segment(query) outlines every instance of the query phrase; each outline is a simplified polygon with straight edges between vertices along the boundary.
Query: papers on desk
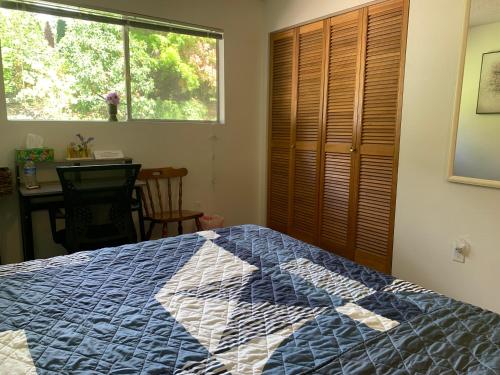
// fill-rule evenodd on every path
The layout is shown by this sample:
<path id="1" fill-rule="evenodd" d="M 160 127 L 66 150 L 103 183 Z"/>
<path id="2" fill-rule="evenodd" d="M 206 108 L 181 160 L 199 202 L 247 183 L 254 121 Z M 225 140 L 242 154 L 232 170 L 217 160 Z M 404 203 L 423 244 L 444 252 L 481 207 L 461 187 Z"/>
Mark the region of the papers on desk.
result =
<path id="1" fill-rule="evenodd" d="M 94 151 L 94 156 L 96 160 L 116 159 L 120 159 L 124 158 L 124 153 L 120 150 L 106 150 L 104 151 Z"/>

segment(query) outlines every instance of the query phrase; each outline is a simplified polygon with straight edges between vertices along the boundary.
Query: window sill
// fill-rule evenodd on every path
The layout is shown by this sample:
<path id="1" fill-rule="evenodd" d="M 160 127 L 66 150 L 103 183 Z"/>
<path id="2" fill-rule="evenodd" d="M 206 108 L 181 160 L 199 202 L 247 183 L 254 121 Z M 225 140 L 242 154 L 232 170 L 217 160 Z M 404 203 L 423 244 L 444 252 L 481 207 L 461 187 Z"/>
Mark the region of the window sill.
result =
<path id="1" fill-rule="evenodd" d="M 225 122 L 211 121 L 183 120 L 129 120 L 113 122 L 115 121 L 107 121 L 97 120 L 95 121 L 89 120 L 19 120 L 6 120 L 0 121 L 0 125 L 19 125 L 23 126 L 42 125 L 54 126 L 55 125 L 63 125 L 67 126 L 78 125 L 93 125 L 104 126 L 108 125 L 125 126 L 133 125 L 135 126 L 158 125 L 180 125 L 184 126 L 189 125 L 225 125 Z"/>

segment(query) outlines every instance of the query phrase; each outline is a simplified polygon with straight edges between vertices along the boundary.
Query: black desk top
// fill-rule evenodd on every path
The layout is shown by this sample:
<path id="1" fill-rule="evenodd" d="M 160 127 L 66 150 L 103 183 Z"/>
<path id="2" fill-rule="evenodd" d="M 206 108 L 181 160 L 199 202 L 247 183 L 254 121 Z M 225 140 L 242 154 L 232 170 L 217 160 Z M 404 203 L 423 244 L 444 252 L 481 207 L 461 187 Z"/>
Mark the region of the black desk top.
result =
<path id="1" fill-rule="evenodd" d="M 71 159 L 48 161 L 35 161 L 37 168 L 55 168 L 58 166 L 64 166 L 87 165 L 92 165 L 115 164 L 132 163 L 133 159 L 128 157 L 123 157 L 125 158 L 107 159 L 81 158 L 82 159 Z M 25 163 L 16 161 L 16 166 L 20 167 Z"/>
<path id="2" fill-rule="evenodd" d="M 59 181 L 52 181 L 50 182 L 39 182 L 40 188 L 34 189 L 27 189 L 24 185 L 19 186 L 18 190 L 20 194 L 24 197 L 41 197 L 58 195 L 62 195 L 62 188 Z M 135 186 L 140 187 L 145 186 L 146 182 L 137 179 Z"/>

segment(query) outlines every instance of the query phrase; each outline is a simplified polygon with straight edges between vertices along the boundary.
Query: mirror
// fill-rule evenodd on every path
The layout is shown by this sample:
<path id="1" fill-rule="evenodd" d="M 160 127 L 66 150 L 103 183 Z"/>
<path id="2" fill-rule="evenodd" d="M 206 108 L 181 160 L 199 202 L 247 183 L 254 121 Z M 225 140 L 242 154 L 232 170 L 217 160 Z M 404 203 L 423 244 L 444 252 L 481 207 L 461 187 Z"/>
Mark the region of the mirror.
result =
<path id="1" fill-rule="evenodd" d="M 470 11 L 468 15 L 464 44 L 462 78 L 459 85 L 450 159 L 449 181 L 500 188 L 500 0 L 470 0 Z"/>

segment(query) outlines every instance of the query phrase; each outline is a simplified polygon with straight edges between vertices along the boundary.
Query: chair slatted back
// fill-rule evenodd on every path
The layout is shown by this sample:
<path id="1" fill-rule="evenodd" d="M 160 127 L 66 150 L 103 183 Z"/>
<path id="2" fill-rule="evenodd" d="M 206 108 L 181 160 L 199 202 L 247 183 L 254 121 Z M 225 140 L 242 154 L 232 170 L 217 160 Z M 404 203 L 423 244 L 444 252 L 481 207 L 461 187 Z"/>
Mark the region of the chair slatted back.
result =
<path id="1" fill-rule="evenodd" d="M 164 197 L 160 183 L 162 181 L 166 181 L 167 187 L 167 194 L 168 212 L 171 216 L 174 210 L 173 197 L 172 180 L 178 180 L 178 188 L 177 207 L 179 212 L 182 212 L 182 194 L 183 184 L 182 179 L 188 174 L 188 170 L 185 168 L 176 168 L 167 167 L 161 168 L 142 169 L 139 174 L 138 179 L 146 182 L 146 193 L 142 192 L 143 205 L 146 217 L 152 217 L 160 215 L 164 212 Z"/>
<path id="2" fill-rule="evenodd" d="M 62 166 L 56 168 L 63 190 L 65 210 L 66 234 L 66 242 L 68 250 L 74 251 L 80 249 L 85 249 L 109 246 L 117 246 L 122 244 L 137 242 L 136 234 L 131 211 L 133 188 L 141 166 L 140 164 L 118 164 L 114 165 Z M 100 233 L 97 238 L 94 229 L 107 224 L 106 233 Z"/>

